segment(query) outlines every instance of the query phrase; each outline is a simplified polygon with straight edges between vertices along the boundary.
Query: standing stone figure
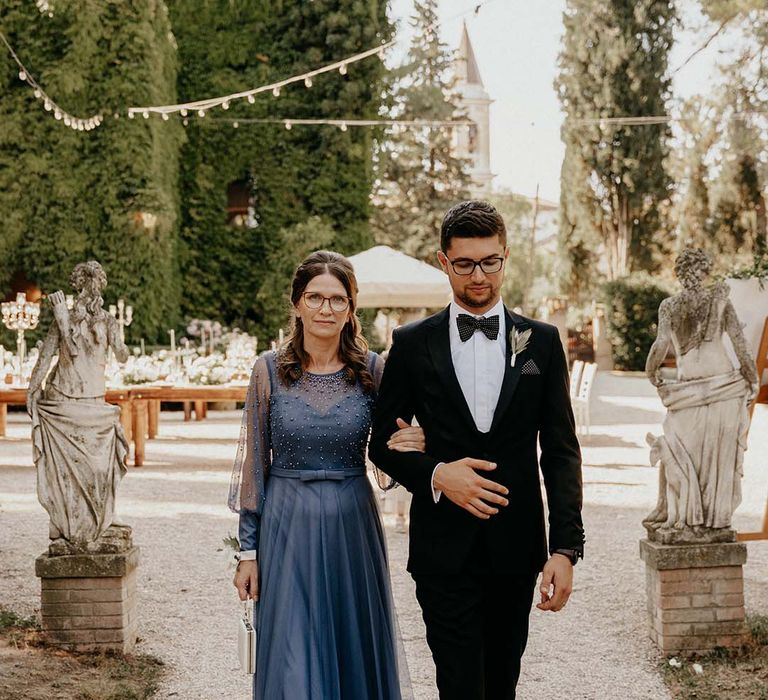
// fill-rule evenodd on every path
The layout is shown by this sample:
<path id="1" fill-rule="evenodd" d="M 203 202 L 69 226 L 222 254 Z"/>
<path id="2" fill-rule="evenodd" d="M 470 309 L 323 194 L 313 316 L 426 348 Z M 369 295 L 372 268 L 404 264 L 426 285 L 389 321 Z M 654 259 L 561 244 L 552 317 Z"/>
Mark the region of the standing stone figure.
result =
<path id="1" fill-rule="evenodd" d="M 125 459 L 129 449 L 119 419 L 119 408 L 105 403 L 105 366 L 110 346 L 120 362 L 127 359 L 129 353 L 120 338 L 118 322 L 103 309 L 102 293 L 107 283 L 105 272 L 98 262 L 90 261 L 76 265 L 70 278 L 70 284 L 78 294 L 72 310 L 68 310 L 63 292 L 58 291 L 49 296 L 54 317 L 31 377 L 26 408 L 32 418 L 33 459 L 37 470 L 37 488 L 39 500 L 50 516 L 51 555 L 82 551 L 118 551 L 126 546 L 130 530 L 122 525 L 111 527 L 117 486 L 126 470 Z M 57 353 L 58 361 L 48 375 L 49 368 Z"/>
<path id="2" fill-rule="evenodd" d="M 667 544 L 732 541 L 736 535 L 730 527 L 733 513 L 741 500 L 741 475 L 749 421 L 747 407 L 757 394 L 758 380 L 755 363 L 749 355 L 739 321 L 728 296 L 728 288 L 724 281 L 705 288 L 702 283 L 711 270 L 711 260 L 703 250 L 686 248 L 675 261 L 675 272 L 683 288 L 681 292 L 662 301 L 659 310 L 658 333 L 647 359 L 646 372 L 668 410 L 663 425 L 663 435 L 646 437 L 651 448 L 651 464 L 660 463 L 659 505 L 644 520 L 650 539 Z M 671 344 L 677 364 L 677 378 L 673 382 L 661 378 L 660 367 Z M 740 366 L 735 368 L 724 346 L 724 333 L 729 336 Z"/>

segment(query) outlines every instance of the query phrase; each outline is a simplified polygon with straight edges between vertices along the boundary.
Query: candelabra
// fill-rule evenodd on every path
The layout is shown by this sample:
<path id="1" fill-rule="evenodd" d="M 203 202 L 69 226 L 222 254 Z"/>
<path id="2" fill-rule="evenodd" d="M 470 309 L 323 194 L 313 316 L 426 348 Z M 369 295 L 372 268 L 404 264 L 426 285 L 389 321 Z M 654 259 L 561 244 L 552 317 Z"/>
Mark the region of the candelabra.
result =
<path id="1" fill-rule="evenodd" d="M 120 338 L 123 343 L 125 342 L 125 327 L 129 326 L 133 320 L 132 315 L 133 310 L 131 305 L 126 306 L 123 299 L 118 299 L 117 305 L 109 305 L 109 313 L 118 320 L 119 328 Z"/>
<path id="2" fill-rule="evenodd" d="M 23 368 L 25 349 L 24 333 L 37 327 L 39 321 L 40 307 L 39 303 L 27 301 L 25 293 L 18 293 L 15 301 L 1 303 L 2 318 L 4 325 L 10 330 L 17 332 L 18 380 L 20 385 L 24 384 Z"/>

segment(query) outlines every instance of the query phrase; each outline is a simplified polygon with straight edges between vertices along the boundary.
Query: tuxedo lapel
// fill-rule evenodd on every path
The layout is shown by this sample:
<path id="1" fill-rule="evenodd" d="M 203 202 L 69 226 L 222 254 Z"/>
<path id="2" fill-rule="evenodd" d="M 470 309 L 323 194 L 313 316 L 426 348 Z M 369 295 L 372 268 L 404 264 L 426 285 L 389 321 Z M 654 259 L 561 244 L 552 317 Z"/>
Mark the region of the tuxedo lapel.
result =
<path id="1" fill-rule="evenodd" d="M 450 316 L 448 307 L 433 317 L 433 323 L 427 337 L 427 343 L 433 364 L 442 378 L 447 393 L 458 409 L 460 418 L 471 430 L 476 431 L 476 426 L 460 385 L 454 367 L 451 352 L 449 326 Z"/>
<path id="2" fill-rule="evenodd" d="M 514 315 L 504 306 L 506 342 L 505 368 L 501 391 L 494 415 L 490 431 L 491 433 L 495 431 L 509 406 L 511 402 L 521 374 L 521 370 L 524 363 L 518 355 L 514 368 L 511 364 L 511 349 L 509 339 L 510 334 L 515 328 L 518 332 L 525 330 L 528 326 L 524 319 Z"/>

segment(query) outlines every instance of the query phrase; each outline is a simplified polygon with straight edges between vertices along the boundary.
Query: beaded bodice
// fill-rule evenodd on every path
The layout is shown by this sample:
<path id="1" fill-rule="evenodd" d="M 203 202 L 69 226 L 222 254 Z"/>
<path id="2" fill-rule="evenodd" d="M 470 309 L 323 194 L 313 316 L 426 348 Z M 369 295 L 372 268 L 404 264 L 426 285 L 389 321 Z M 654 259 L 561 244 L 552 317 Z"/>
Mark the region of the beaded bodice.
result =
<path id="1" fill-rule="evenodd" d="M 337 469 L 365 467 L 365 453 L 371 420 L 371 412 L 374 398 L 372 393 L 365 393 L 359 383 L 352 385 L 345 379 L 344 370 L 332 374 L 320 375 L 305 372 L 299 380 L 288 388 L 279 381 L 274 382 L 270 400 L 270 424 L 272 455 L 272 466 L 289 469 Z"/>

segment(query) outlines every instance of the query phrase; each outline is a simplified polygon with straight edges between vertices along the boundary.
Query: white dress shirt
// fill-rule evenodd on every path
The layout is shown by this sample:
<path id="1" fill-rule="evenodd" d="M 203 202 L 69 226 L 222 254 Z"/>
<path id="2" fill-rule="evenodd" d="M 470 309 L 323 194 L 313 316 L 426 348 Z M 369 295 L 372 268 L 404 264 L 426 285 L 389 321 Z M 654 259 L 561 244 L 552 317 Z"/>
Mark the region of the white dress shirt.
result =
<path id="1" fill-rule="evenodd" d="M 460 313 L 467 314 L 479 319 L 480 315 L 469 313 L 452 300 L 449 310 L 449 334 L 452 362 L 456 376 L 469 409 L 478 430 L 484 434 L 490 431 L 496 406 L 500 395 L 505 369 L 506 347 L 505 315 L 503 303 L 500 299 L 494 307 L 481 316 L 487 317 L 499 315 L 499 334 L 496 340 L 490 340 L 482 331 L 476 331 L 466 342 L 460 339 L 456 318 Z M 433 496 L 436 503 L 439 499 L 441 492 L 433 487 Z"/>

